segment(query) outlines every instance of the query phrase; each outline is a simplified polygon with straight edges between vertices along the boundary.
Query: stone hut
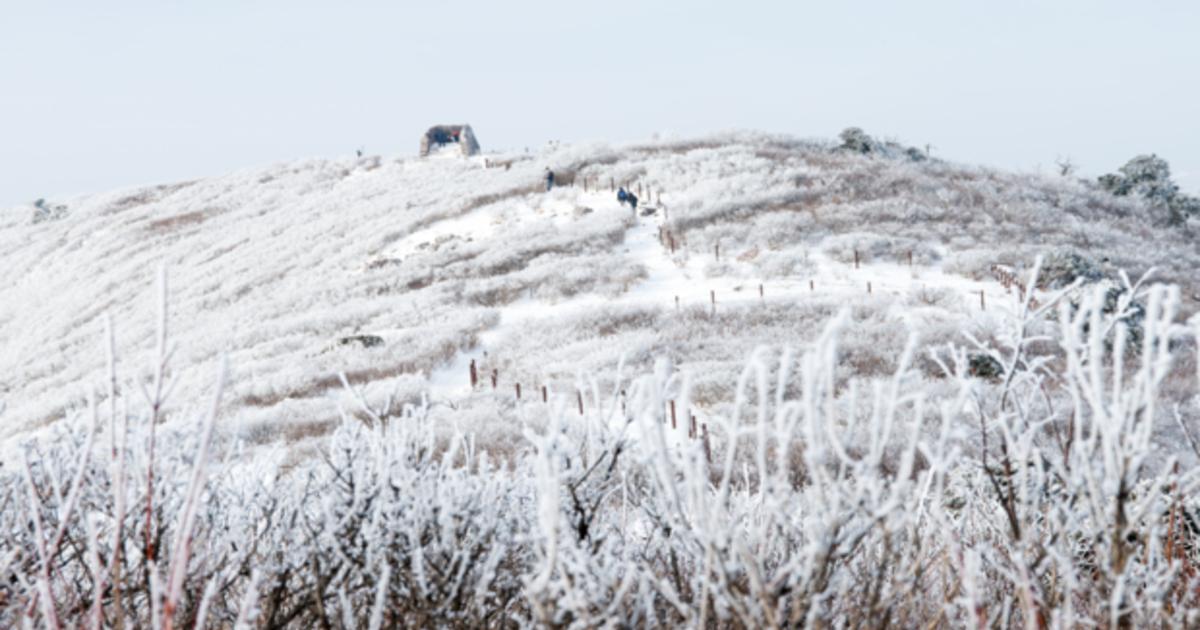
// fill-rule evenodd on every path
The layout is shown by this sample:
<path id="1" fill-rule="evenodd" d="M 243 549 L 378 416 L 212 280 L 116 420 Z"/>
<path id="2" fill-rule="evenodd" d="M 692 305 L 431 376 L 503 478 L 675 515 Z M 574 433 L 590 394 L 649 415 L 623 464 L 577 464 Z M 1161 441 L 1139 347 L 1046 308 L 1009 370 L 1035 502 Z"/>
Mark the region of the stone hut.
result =
<path id="1" fill-rule="evenodd" d="M 452 144 L 457 144 L 463 156 L 471 156 L 480 153 L 480 147 L 470 125 L 464 124 L 462 125 L 439 125 L 431 127 L 421 138 L 420 147 L 420 156 L 425 157 L 442 147 Z"/>

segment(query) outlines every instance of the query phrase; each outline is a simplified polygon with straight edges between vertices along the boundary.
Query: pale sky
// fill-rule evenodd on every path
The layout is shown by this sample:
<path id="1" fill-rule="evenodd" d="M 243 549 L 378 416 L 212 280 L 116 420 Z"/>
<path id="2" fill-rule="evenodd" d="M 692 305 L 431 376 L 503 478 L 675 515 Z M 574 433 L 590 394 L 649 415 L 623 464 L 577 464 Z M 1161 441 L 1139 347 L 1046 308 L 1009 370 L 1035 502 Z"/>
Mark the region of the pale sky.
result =
<path id="1" fill-rule="evenodd" d="M 0 1 L 0 208 L 58 196 L 207 176 L 283 160 L 351 155 L 356 147 L 387 155 L 414 154 L 420 133 L 431 124 L 470 122 L 485 149 L 535 147 L 552 138 L 566 142 L 645 140 L 655 133 L 685 136 L 735 128 L 831 138 L 847 125 L 915 145 L 933 144 L 935 156 L 1020 170 L 1052 167 L 1057 158 L 1070 157 L 1087 176 L 1114 170 L 1135 154 L 1154 152 L 1167 159 L 1184 190 L 1200 193 L 1200 2 L 756 1 L 463 2 L 214 0 Z"/>

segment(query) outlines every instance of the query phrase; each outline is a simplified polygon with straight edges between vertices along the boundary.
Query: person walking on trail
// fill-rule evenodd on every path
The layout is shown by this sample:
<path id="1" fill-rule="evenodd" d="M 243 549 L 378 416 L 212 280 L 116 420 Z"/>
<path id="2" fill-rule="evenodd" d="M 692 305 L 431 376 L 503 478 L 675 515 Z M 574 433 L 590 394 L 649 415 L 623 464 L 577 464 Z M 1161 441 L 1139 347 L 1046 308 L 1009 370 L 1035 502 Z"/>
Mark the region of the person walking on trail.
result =
<path id="1" fill-rule="evenodd" d="M 554 182 L 554 173 L 547 166 L 545 176 L 546 186 L 546 190 L 549 191 L 553 188 Z"/>
<path id="2" fill-rule="evenodd" d="M 624 188 L 620 187 L 617 193 L 617 197 L 619 204 L 623 206 L 627 203 L 628 199 L 628 195 Z"/>
<path id="3" fill-rule="evenodd" d="M 636 214 L 638 201 L 638 197 L 631 192 L 630 191 L 627 195 L 628 200 L 631 205 L 633 211 L 636 216 Z"/>

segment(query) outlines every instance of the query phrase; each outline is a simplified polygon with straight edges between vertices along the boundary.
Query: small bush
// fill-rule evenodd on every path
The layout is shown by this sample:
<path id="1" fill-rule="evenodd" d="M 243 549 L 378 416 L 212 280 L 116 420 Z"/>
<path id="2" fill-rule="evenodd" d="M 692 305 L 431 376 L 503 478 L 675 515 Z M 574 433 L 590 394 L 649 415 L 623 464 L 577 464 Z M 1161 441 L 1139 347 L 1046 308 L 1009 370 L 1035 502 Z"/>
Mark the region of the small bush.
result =
<path id="1" fill-rule="evenodd" d="M 1154 207 L 1166 211 L 1168 224 L 1183 225 L 1190 218 L 1200 213 L 1200 200 L 1180 193 L 1178 185 L 1172 181 L 1168 162 L 1155 154 L 1136 156 L 1119 169 L 1119 173 L 1102 175 L 1098 180 L 1100 187 L 1116 196 L 1134 196 L 1147 200 Z"/>
<path id="2" fill-rule="evenodd" d="M 1044 258 L 1038 281 L 1039 287 L 1053 289 L 1060 289 L 1068 286 L 1078 279 L 1087 284 L 1101 280 L 1104 276 L 1098 264 L 1091 258 L 1075 251 L 1063 250 L 1056 250 Z"/>
<path id="3" fill-rule="evenodd" d="M 997 379 L 1004 375 L 1004 371 L 1003 366 L 999 361 L 989 354 L 981 353 L 972 353 L 969 357 L 968 372 L 971 376 L 986 379 Z"/>

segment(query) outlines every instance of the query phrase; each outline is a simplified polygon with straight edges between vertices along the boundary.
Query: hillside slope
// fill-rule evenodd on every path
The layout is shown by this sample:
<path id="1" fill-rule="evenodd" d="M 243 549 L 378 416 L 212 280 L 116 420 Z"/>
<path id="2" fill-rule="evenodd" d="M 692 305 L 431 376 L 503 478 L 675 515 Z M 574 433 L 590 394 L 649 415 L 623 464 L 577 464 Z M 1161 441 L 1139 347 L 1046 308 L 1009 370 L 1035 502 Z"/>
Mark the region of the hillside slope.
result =
<path id="1" fill-rule="evenodd" d="M 127 378 L 151 363 L 156 323 L 155 270 L 163 264 L 169 278 L 169 327 L 177 349 L 171 364 L 181 376 L 172 404 L 190 408 L 206 391 L 197 373 L 227 354 L 233 374 L 222 422 L 253 442 L 298 441 L 321 434 L 338 419 L 342 372 L 352 384 L 391 394 L 397 407 L 427 398 L 452 421 L 502 442 L 519 439 L 519 425 L 492 421 L 513 415 L 517 382 L 527 405 L 544 385 L 556 397 L 594 389 L 620 362 L 642 371 L 663 357 L 691 375 L 699 413 L 728 404 L 743 358 L 756 347 L 804 344 L 838 310 L 849 306 L 856 331 L 843 342 L 845 378 L 887 375 L 911 331 L 930 341 L 962 341 L 963 330 L 985 339 L 1017 298 L 992 272 L 994 264 L 1024 271 L 1037 255 L 1077 251 L 1110 273 L 1123 268 L 1135 276 L 1149 269 L 1184 288 L 1184 316 L 1195 312 L 1200 251 L 1179 230 L 1156 227 L 1136 201 L 1114 198 L 1080 181 L 1013 174 L 940 162 L 877 158 L 837 151 L 824 144 L 758 134 L 739 134 L 625 147 L 552 147 L 533 155 L 492 155 L 475 159 L 344 159 L 299 161 L 195 181 L 61 200 L 61 218 L 33 223 L 28 207 L 0 213 L 0 401 L 0 437 L 47 424 L 85 403 L 84 384 L 104 381 L 104 315 L 111 315 Z M 642 192 L 644 216 L 618 204 L 610 186 L 624 182 Z M 547 193 L 541 184 L 544 166 L 556 169 L 561 186 Z M 474 359 L 482 385 L 472 392 L 467 375 Z"/>

